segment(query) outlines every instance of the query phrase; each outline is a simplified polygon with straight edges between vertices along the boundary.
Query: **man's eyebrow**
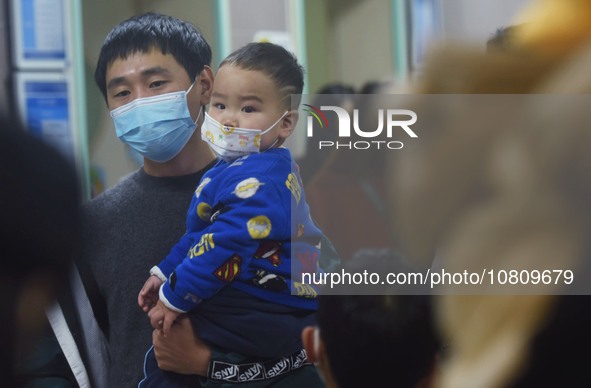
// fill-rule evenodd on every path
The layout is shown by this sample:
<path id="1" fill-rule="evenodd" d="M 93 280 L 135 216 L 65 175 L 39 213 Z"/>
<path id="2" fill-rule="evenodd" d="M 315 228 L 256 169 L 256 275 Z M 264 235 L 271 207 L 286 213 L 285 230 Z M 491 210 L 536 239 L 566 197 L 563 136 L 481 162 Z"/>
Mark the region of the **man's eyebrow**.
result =
<path id="1" fill-rule="evenodd" d="M 107 84 L 107 90 L 109 90 L 117 86 L 125 83 L 127 79 L 127 78 L 123 76 L 121 77 L 116 77 L 111 79 Z"/>
<path id="2" fill-rule="evenodd" d="M 148 68 L 141 71 L 141 77 L 148 77 L 154 75 L 168 75 L 172 73 L 167 69 L 159 66 Z M 127 82 L 127 76 L 122 76 L 120 77 L 116 77 L 110 80 L 107 84 L 107 89 L 110 89 L 114 87 L 118 86 Z"/>
<path id="3" fill-rule="evenodd" d="M 141 75 L 145 77 L 147 76 L 156 75 L 161 75 L 159 74 L 166 75 L 171 74 L 171 73 L 168 69 L 158 66 L 154 67 L 153 67 L 145 69 L 141 71 Z"/>

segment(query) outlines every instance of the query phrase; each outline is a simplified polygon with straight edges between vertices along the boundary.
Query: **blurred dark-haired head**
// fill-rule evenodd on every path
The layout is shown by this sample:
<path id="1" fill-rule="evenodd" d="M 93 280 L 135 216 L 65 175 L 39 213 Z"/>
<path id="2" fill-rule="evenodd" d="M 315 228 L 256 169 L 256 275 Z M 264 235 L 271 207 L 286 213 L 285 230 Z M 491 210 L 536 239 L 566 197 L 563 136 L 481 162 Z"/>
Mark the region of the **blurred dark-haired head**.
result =
<path id="1" fill-rule="evenodd" d="M 26 132 L 15 123 L 0 118 L 0 180 L 4 186 L 0 193 L 0 251 L 2 255 L 2 271 L 0 275 L 0 288 L 2 292 L 2 317 L 0 321 L 2 370 L 1 376 L 12 376 L 16 349 L 21 350 L 41 329 L 45 321 L 45 309 L 68 282 L 69 265 L 77 248 L 79 227 L 78 212 L 80 197 L 76 172 L 73 165 L 54 149 Z"/>
<path id="2" fill-rule="evenodd" d="M 424 379 L 428 379 L 433 371 L 439 347 L 439 342 L 432 314 L 430 295 L 398 295 L 395 286 L 382 295 L 320 295 L 317 319 L 319 330 L 328 358 L 332 375 L 340 388 L 369 386 L 376 387 L 386 385 L 400 387 L 414 387 Z M 345 270 L 349 272 L 370 271 L 408 272 L 413 270 L 401 256 L 388 250 L 369 250 L 359 252 L 346 264 Z"/>

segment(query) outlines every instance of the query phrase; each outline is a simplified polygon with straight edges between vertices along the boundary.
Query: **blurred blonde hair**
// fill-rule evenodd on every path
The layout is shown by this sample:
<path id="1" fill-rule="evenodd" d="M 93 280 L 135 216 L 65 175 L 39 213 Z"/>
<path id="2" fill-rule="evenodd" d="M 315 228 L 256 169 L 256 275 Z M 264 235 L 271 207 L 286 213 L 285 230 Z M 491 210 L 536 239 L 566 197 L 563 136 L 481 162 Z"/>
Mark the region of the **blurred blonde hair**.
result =
<path id="1" fill-rule="evenodd" d="M 524 94 L 515 110 L 520 118 L 519 123 L 511 125 L 507 120 L 492 121 L 481 111 L 471 111 L 469 106 L 449 106 L 452 119 L 439 133 L 420 134 L 420 143 L 389 161 L 395 177 L 391 185 L 391 201 L 400 241 L 411 256 L 427 262 L 435 252 L 448 259 L 445 269 L 451 272 L 485 266 L 489 269 L 508 268 L 516 262 L 523 268 L 538 269 L 548 267 L 572 268 L 581 263 L 591 227 L 591 213 L 588 202 L 591 197 L 591 176 L 587 173 L 591 160 L 591 133 L 585 124 L 588 107 L 574 103 L 549 104 L 535 94 L 591 93 L 591 44 L 591 0 L 543 0 L 524 11 L 528 23 L 515 33 L 518 52 L 482 54 L 478 49 L 466 47 L 447 47 L 433 53 L 415 89 L 420 94 Z M 527 366 L 530 344 L 552 312 L 558 299 L 549 288 L 548 295 L 445 295 L 438 298 L 439 325 L 452 345 L 452 357 L 438 381 L 438 386 L 447 388 L 508 386 Z M 488 195 L 484 201 L 473 200 L 483 191 Z"/>
<path id="2" fill-rule="evenodd" d="M 547 56 L 554 56 L 567 55 L 571 53 L 591 38 L 591 0 L 539 0 L 532 3 L 522 11 L 518 19 L 524 23 L 514 34 L 515 44 L 526 50 Z"/>

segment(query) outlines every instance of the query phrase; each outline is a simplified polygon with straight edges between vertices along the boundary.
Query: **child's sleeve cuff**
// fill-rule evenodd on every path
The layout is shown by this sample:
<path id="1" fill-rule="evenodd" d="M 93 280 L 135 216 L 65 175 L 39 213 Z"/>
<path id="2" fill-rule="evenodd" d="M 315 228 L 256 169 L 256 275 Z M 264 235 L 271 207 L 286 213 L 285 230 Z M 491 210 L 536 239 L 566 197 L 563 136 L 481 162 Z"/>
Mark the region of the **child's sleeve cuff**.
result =
<path id="1" fill-rule="evenodd" d="M 193 301 L 191 298 L 186 298 L 184 299 L 180 298 L 174 293 L 170 287 L 170 283 L 166 281 L 162 286 L 159 291 L 159 298 L 166 307 L 174 311 L 181 313 L 185 313 L 189 311 L 197 304 L 202 300 L 195 297 Z"/>
<path id="2" fill-rule="evenodd" d="M 162 271 L 158 266 L 155 266 L 150 269 L 150 275 L 151 275 L 158 277 L 164 284 L 167 280 L 167 278 Z"/>

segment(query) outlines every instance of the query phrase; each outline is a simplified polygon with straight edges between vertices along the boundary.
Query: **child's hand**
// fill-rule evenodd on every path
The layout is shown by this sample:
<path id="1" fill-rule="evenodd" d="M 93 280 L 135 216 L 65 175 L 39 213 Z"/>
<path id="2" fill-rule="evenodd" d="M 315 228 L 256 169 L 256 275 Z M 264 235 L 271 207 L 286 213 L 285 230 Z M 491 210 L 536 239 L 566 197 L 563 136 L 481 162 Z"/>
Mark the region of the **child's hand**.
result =
<path id="1" fill-rule="evenodd" d="M 158 301 L 159 297 L 158 293 L 160 288 L 163 283 L 157 276 L 153 275 L 149 277 L 140 291 L 138 297 L 138 303 L 140 307 L 145 312 L 149 311 L 155 306 Z"/>
<path id="2" fill-rule="evenodd" d="M 163 333 L 165 337 L 169 334 L 171 326 L 176 319 L 181 313 L 168 309 L 159 299 L 156 305 L 149 311 L 148 316 L 150 319 L 151 324 L 154 329 L 162 329 Z"/>

